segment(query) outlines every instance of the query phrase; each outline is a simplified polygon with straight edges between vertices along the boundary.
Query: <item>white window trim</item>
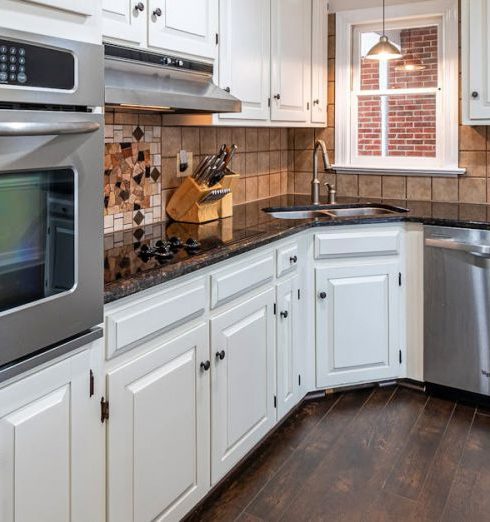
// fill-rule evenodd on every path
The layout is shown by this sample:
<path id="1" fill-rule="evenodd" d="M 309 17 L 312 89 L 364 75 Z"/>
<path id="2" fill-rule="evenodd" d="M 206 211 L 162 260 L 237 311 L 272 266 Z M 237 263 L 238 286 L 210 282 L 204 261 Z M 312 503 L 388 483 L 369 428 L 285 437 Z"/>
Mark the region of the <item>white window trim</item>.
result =
<path id="1" fill-rule="evenodd" d="M 353 57 L 353 34 L 356 27 L 364 25 L 372 26 L 382 22 L 380 8 L 359 9 L 338 12 L 336 16 L 336 118 L 335 140 L 336 160 L 335 169 L 340 172 L 350 172 L 358 174 L 386 173 L 401 175 L 419 175 L 452 176 L 463 174 L 467 171 L 458 167 L 459 155 L 458 139 L 459 127 L 458 62 L 459 58 L 458 39 L 458 0 L 428 0 L 419 2 L 386 7 L 386 16 L 389 28 L 406 24 L 415 26 L 418 18 L 423 23 L 433 25 L 435 19 L 439 19 L 439 76 L 446 95 L 437 94 L 441 97 L 438 107 L 437 158 L 362 157 L 362 161 L 355 157 L 357 129 L 356 103 L 352 103 L 352 97 L 356 95 L 352 87 Z M 414 92 L 418 89 L 406 89 Z M 397 90 L 401 94 L 405 91 Z"/>

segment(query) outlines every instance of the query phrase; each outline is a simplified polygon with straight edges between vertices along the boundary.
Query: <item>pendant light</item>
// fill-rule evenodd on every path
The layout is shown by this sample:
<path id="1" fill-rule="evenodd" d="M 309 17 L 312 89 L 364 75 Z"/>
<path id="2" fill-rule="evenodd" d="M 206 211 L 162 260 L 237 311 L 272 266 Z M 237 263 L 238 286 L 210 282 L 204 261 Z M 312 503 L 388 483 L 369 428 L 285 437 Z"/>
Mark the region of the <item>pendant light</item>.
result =
<path id="1" fill-rule="evenodd" d="M 372 47 L 367 54 L 365 58 L 368 59 L 381 61 L 385 60 L 386 61 L 390 60 L 399 59 L 403 57 L 400 51 L 389 39 L 386 35 L 385 26 L 385 0 L 383 0 L 383 28 L 382 35 L 379 42 Z"/>

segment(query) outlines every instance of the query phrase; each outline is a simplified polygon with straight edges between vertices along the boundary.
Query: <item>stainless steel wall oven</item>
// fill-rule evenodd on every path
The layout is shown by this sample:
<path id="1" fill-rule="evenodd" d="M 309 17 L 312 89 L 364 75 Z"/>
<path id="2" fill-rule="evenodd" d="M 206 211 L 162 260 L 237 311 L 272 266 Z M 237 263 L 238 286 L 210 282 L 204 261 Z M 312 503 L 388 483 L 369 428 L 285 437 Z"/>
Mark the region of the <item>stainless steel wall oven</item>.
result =
<path id="1" fill-rule="evenodd" d="M 102 248 L 103 222 L 101 201 L 103 157 L 103 50 L 100 46 L 18 32 L 2 30 L 0 34 L 0 381 L 35 365 L 80 346 L 102 334 L 95 326 L 102 322 L 103 307 Z"/>

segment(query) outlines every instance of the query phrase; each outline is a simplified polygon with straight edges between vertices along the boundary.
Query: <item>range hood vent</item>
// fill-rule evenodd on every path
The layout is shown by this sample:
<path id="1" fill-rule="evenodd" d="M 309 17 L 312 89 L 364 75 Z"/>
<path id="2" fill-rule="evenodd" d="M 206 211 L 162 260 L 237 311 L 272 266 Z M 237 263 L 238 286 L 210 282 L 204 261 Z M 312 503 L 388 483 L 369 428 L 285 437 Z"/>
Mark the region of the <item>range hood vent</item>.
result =
<path id="1" fill-rule="evenodd" d="M 232 113 L 241 111 L 241 102 L 225 90 L 218 88 L 212 80 L 214 66 L 169 55 L 163 55 L 111 45 L 105 45 L 105 99 L 106 105 L 123 109 L 134 109 L 176 113 Z"/>

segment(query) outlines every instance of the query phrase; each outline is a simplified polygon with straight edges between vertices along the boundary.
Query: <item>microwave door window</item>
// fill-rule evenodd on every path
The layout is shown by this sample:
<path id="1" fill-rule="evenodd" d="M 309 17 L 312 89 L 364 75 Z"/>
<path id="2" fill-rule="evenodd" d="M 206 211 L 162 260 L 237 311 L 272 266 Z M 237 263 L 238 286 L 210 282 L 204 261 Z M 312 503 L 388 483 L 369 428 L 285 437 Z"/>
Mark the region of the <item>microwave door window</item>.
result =
<path id="1" fill-rule="evenodd" d="M 74 205 L 74 173 L 69 170 L 54 170 L 23 173 L 0 173 L 0 312 L 40 300 L 69 290 L 74 286 L 75 276 L 75 243 L 74 232 L 75 228 Z"/>

